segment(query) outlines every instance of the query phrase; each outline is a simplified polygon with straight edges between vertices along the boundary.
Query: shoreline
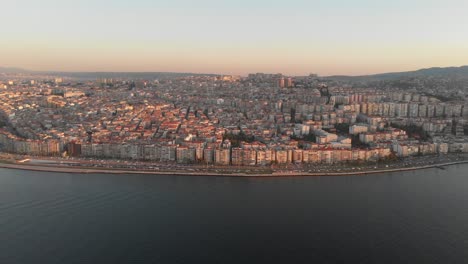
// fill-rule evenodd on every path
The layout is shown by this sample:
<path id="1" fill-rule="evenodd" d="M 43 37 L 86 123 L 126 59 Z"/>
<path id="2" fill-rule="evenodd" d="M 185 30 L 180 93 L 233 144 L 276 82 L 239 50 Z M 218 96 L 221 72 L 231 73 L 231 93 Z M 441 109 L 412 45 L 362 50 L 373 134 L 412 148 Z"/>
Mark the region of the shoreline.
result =
<path id="1" fill-rule="evenodd" d="M 0 163 L 0 168 L 9 169 L 46 172 L 61 173 L 84 174 L 123 174 L 146 175 L 185 176 L 203 176 L 226 177 L 253 177 L 257 178 L 266 177 L 301 177 L 324 176 L 352 176 L 374 174 L 388 173 L 419 170 L 462 164 L 467 164 L 468 160 L 461 161 L 447 162 L 420 166 L 399 168 L 369 170 L 365 171 L 343 172 L 292 172 L 288 173 L 282 172 L 277 172 L 261 174 L 232 173 L 225 173 L 203 172 L 205 173 L 182 171 L 178 172 L 172 171 L 157 171 L 113 169 L 77 168 L 73 168 L 61 166 L 45 165 L 30 165 L 7 163 Z"/>

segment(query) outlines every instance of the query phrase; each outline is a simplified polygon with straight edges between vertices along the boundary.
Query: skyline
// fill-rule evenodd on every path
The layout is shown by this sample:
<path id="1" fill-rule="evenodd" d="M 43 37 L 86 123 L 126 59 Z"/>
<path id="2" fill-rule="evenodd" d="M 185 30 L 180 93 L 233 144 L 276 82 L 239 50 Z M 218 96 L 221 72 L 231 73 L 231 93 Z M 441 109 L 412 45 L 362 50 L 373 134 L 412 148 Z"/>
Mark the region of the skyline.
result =
<path id="1" fill-rule="evenodd" d="M 0 64 L 0 74 L 2 70 L 8 70 L 3 73 L 18 73 L 22 72 L 36 74 L 40 74 L 44 73 L 49 74 L 68 74 L 66 73 L 75 74 L 88 74 L 99 73 L 120 74 L 118 73 L 127 74 L 138 74 L 140 73 L 145 74 L 158 73 L 165 74 L 163 73 L 172 74 L 185 74 L 208 75 L 218 75 L 246 77 L 251 74 L 270 74 L 268 75 L 284 74 L 280 72 L 250 72 L 246 74 L 242 75 L 231 74 L 227 73 L 222 74 L 214 72 L 188 72 L 150 71 L 118 71 L 114 72 L 110 71 L 69 71 L 41 70 L 36 70 L 26 69 L 21 67 L 9 66 L 5 67 Z M 390 74 L 410 73 L 430 70 L 434 70 L 441 69 L 439 70 L 458 69 L 467 68 L 468 65 L 462 65 L 458 66 L 453 66 L 441 67 L 435 66 L 431 67 L 398 72 L 397 71 L 389 72 L 382 72 L 372 73 L 365 75 L 345 75 L 341 74 L 329 75 L 318 75 L 320 77 L 349 77 L 359 77 L 374 76 Z M 295 77 L 308 76 L 306 75 L 287 75 L 285 76 Z M 310 75 L 317 75 L 316 73 L 310 73 Z"/>
<path id="2" fill-rule="evenodd" d="M 250 72 L 280 72 L 290 75 L 305 75 L 311 73 L 322 75 L 363 75 L 386 72 L 397 72 L 432 67 L 460 66 L 468 64 L 468 36 L 462 32 L 468 27 L 468 17 L 464 16 L 468 3 L 458 0 L 442 1 L 396 1 L 389 3 L 382 1 L 356 1 L 352 4 L 341 1 L 309 1 L 293 0 L 286 4 L 279 1 L 238 1 L 234 3 L 207 0 L 194 2 L 182 0 L 168 2 L 158 1 L 82 1 L 75 3 L 68 1 L 45 0 L 40 3 L 30 0 L 21 0 L 4 4 L 6 12 L 1 17 L 5 22 L 0 28 L 0 34 L 8 37 L 0 38 L 0 65 L 7 67 L 19 67 L 39 71 L 44 70 L 63 71 L 183 72 L 245 75 Z"/>

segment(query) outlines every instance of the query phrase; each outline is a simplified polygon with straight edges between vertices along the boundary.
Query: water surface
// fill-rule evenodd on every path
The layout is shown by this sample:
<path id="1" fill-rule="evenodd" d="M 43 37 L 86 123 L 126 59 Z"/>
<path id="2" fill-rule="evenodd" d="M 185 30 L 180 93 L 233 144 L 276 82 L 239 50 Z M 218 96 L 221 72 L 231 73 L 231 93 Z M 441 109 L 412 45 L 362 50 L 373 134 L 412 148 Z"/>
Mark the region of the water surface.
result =
<path id="1" fill-rule="evenodd" d="M 251 178 L 234 178 L 92 174 L 88 175 L 38 172 L 0 169 L 0 263 L 239 263 L 464 263 L 468 258 L 468 165 L 455 165 L 445 170 L 433 169 L 408 172 L 345 177 Z"/>

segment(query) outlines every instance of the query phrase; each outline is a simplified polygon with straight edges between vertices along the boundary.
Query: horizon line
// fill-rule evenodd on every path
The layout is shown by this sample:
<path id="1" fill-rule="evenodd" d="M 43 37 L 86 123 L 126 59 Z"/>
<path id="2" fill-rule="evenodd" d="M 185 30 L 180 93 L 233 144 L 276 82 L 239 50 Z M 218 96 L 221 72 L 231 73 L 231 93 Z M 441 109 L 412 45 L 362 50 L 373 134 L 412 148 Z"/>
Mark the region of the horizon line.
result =
<path id="1" fill-rule="evenodd" d="M 265 74 L 280 74 L 288 76 L 309 76 L 307 75 L 290 75 L 284 74 L 280 72 L 260 72 L 262 71 L 251 72 L 244 75 L 242 74 L 231 74 L 209 73 L 188 72 L 180 71 L 80 71 L 58 70 L 35 70 L 27 69 L 22 67 L 10 66 L 0 66 L 0 69 L 6 69 L 22 71 L 33 73 L 151 73 L 174 74 L 187 74 L 206 75 L 229 76 L 247 76 L 250 74 L 262 73 Z M 385 74 L 389 74 L 402 73 L 413 72 L 422 70 L 437 69 L 459 68 L 468 67 L 468 64 L 457 66 L 435 66 L 427 67 L 405 71 L 392 71 L 371 73 L 358 75 L 336 74 L 326 75 L 322 75 L 315 73 L 309 73 L 309 75 L 315 74 L 321 77 L 338 77 L 342 76 L 347 77 L 358 77 L 378 75 Z"/>

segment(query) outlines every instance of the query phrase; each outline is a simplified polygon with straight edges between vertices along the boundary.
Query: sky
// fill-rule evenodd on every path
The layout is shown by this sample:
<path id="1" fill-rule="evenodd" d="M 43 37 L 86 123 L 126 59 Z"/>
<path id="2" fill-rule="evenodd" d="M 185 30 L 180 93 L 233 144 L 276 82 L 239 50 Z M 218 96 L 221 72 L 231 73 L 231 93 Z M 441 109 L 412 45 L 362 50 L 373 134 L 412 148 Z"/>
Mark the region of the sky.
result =
<path id="1" fill-rule="evenodd" d="M 217 0 L 48 0 L 0 0 L 0 67 L 20 67 L 33 70 L 82 71 L 153 71 L 211 73 L 244 75 L 251 72 L 282 73 L 292 75 L 315 73 L 322 75 L 346 74 L 353 75 L 412 70 L 436 66 L 459 66 L 468 64 L 468 0 L 447 0 L 443 1 L 425 0 L 358 0 L 350 1 L 328 0 L 324 1 L 308 0 L 237 0 L 233 1 Z"/>

